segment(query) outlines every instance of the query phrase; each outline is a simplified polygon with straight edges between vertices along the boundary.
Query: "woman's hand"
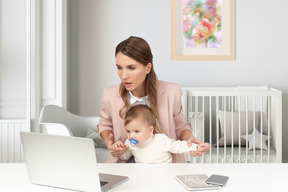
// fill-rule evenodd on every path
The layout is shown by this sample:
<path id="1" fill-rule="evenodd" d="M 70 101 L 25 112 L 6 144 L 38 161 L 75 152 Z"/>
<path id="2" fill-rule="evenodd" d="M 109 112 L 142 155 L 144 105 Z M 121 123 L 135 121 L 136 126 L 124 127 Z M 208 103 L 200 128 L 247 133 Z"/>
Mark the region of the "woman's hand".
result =
<path id="1" fill-rule="evenodd" d="M 123 155 L 128 148 L 128 146 L 124 145 L 123 142 L 120 141 L 114 142 L 114 134 L 111 132 L 108 138 L 108 141 L 106 143 L 108 149 L 111 155 L 115 157 L 119 157 Z"/>
<path id="2" fill-rule="evenodd" d="M 207 150 L 210 149 L 210 145 L 207 143 L 205 143 L 205 147 L 206 146 L 204 149 L 203 147 L 201 151 L 198 150 L 194 151 L 190 151 L 190 154 L 195 157 L 200 156 L 206 153 Z M 202 146 L 204 143 L 205 142 L 200 141 L 196 138 L 193 136 L 192 136 L 187 140 L 188 144 L 187 142 L 188 147 L 191 147 L 192 145 L 192 143 L 194 143 Z"/>

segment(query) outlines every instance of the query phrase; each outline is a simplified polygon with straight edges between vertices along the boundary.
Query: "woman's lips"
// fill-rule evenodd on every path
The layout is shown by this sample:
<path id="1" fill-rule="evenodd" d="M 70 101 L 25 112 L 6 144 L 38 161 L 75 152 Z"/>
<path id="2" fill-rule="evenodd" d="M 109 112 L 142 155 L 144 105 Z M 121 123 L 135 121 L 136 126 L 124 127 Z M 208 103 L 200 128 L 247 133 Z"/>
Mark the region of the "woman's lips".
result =
<path id="1" fill-rule="evenodd" d="M 124 82 L 124 86 L 127 87 L 129 87 L 133 84 L 131 83 L 130 83 Z"/>

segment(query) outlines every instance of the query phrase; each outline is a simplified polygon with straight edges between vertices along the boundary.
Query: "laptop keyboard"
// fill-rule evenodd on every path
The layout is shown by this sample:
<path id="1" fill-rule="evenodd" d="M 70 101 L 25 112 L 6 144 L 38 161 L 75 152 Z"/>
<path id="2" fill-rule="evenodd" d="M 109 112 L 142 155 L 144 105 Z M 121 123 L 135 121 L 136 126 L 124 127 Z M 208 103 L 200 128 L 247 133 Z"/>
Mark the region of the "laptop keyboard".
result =
<path id="1" fill-rule="evenodd" d="M 109 182 L 101 181 L 100 182 L 101 187 L 108 183 Z"/>

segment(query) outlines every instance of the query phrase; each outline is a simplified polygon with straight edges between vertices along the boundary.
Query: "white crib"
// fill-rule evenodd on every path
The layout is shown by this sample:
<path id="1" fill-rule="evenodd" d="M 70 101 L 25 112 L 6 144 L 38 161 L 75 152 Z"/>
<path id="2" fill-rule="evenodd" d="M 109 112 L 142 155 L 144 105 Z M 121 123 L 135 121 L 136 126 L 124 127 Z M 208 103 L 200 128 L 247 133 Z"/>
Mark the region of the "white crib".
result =
<path id="1" fill-rule="evenodd" d="M 182 87 L 182 94 L 183 111 L 192 127 L 193 135 L 202 141 L 210 143 L 211 147 L 204 156 L 198 157 L 186 156 L 187 162 L 200 163 L 278 163 L 282 162 L 282 91 L 266 86 L 256 87 L 245 87 L 241 86 L 232 88 L 224 88 Z"/>

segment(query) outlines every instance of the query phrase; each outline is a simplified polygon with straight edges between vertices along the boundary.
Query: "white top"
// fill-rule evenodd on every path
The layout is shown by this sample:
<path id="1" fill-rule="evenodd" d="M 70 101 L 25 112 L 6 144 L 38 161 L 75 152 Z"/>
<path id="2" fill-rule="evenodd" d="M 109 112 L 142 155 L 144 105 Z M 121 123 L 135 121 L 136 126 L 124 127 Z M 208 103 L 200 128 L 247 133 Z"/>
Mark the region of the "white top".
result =
<path id="1" fill-rule="evenodd" d="M 135 96 L 130 92 L 132 91 L 129 91 L 129 97 L 130 95 L 129 101 L 131 106 L 139 105 L 140 104 L 149 106 L 148 96 L 147 95 L 143 97 L 140 98 Z"/>
<path id="2" fill-rule="evenodd" d="M 164 134 L 154 134 L 149 137 L 149 139 L 139 146 L 137 145 L 134 147 L 130 145 L 130 141 L 127 139 L 124 144 L 129 146 L 129 149 L 119 158 L 122 160 L 127 160 L 133 155 L 136 163 L 172 163 L 172 157 L 171 153 L 173 153 L 178 154 L 197 150 L 197 144 L 193 143 L 191 147 L 187 147 L 187 141 L 183 141 L 175 140 L 170 138 Z"/>

